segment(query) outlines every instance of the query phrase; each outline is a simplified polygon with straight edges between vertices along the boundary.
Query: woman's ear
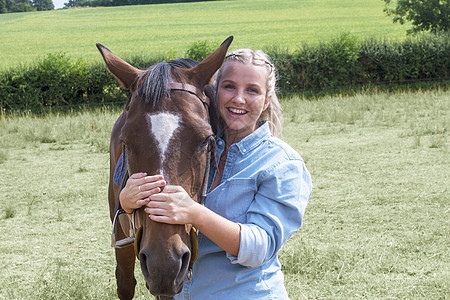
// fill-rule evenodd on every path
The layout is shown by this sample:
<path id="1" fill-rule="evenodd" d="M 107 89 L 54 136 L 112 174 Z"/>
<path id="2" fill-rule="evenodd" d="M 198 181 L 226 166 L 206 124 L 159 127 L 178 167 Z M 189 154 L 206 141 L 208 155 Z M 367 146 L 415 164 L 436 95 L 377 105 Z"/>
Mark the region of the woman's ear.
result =
<path id="1" fill-rule="evenodd" d="M 272 96 L 270 95 L 266 97 L 264 103 L 263 111 L 265 111 L 268 107 L 270 103 Z"/>

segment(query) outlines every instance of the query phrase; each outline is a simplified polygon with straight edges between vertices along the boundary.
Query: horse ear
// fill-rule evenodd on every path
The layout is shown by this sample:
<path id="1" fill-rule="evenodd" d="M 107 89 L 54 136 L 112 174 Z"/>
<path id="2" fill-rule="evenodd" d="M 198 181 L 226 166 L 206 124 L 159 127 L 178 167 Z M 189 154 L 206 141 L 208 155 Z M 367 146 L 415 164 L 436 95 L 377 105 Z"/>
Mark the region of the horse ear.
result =
<path id="1" fill-rule="evenodd" d="M 216 72 L 222 65 L 226 54 L 229 47 L 233 40 L 233 36 L 230 36 L 212 53 L 208 56 L 201 62 L 195 67 L 190 69 L 189 71 L 198 81 L 199 85 L 204 86 L 211 83 L 210 82 L 213 76 Z"/>
<path id="2" fill-rule="evenodd" d="M 130 88 L 137 78 L 143 71 L 139 69 L 132 66 L 117 56 L 113 54 L 110 50 L 101 44 L 97 43 L 96 45 L 102 55 L 106 65 L 109 71 L 116 79 L 122 88 L 126 90 L 130 89 Z"/>

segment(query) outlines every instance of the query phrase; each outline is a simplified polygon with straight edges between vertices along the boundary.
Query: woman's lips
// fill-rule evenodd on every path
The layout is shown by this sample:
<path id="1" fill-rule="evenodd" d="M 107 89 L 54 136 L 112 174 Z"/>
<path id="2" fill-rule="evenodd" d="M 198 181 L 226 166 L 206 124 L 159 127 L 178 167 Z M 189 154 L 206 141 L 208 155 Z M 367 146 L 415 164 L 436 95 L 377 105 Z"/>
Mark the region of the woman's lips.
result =
<path id="1" fill-rule="evenodd" d="M 230 107 L 227 108 L 228 112 L 229 112 L 234 116 L 242 116 L 248 113 L 249 112 L 243 109 L 236 108 Z"/>

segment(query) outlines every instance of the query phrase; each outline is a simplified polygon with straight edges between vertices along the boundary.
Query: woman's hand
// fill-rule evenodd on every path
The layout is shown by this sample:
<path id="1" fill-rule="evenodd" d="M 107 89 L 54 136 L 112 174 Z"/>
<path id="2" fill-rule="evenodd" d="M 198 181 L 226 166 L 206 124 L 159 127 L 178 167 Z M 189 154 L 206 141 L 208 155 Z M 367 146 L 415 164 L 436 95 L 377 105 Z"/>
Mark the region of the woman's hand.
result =
<path id="1" fill-rule="evenodd" d="M 164 188 L 163 192 L 149 196 L 151 202 L 148 202 L 144 211 L 149 214 L 149 217 L 154 221 L 172 224 L 192 224 L 195 219 L 195 209 L 198 205 L 181 186 L 173 186 L 169 185 Z"/>
<path id="2" fill-rule="evenodd" d="M 131 214 L 133 210 L 141 207 L 146 204 L 150 201 L 149 197 L 154 194 L 161 193 L 161 187 L 164 187 L 166 183 L 163 179 L 162 175 L 147 176 L 147 173 L 136 173 L 131 175 L 127 181 L 126 185 L 120 193 L 119 198 L 120 203 L 122 208 L 126 213 Z"/>
<path id="3" fill-rule="evenodd" d="M 240 242 L 240 225 L 224 218 L 214 212 L 192 200 L 185 190 L 180 186 L 173 186 L 167 185 L 161 193 L 150 195 L 150 200 L 144 210 L 152 220 L 159 222 L 173 224 L 192 224 L 206 236 L 227 252 L 233 255 L 237 256 L 239 252 Z"/>

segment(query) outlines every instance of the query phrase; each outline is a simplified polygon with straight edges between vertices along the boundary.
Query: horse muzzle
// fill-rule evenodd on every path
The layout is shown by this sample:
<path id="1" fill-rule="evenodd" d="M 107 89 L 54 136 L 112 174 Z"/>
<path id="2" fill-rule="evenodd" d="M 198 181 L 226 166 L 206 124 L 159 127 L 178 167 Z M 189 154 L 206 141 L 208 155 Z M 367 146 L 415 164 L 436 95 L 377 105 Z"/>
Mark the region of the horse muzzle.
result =
<path id="1" fill-rule="evenodd" d="M 146 282 L 147 287 L 151 293 L 156 296 L 172 296 L 180 292 L 183 286 L 184 281 L 188 273 L 190 264 L 191 252 L 187 246 L 183 244 L 181 246 L 162 249 L 165 253 L 164 256 L 157 252 L 161 249 L 154 249 L 143 247 L 139 252 L 139 258 L 142 272 Z"/>
<path id="2" fill-rule="evenodd" d="M 144 237 L 144 231 L 139 216 L 136 212 L 133 212 L 131 220 L 127 217 L 129 221 L 129 226 L 130 236 L 120 240 L 116 240 L 117 223 L 120 212 L 116 213 L 113 223 L 112 246 L 116 248 L 121 248 L 133 245 L 136 257 L 140 260 L 141 268 L 146 281 L 146 286 L 153 295 L 162 296 L 173 296 L 181 291 L 185 279 L 192 280 L 192 267 L 198 255 L 198 240 L 196 228 L 188 224 L 186 228 L 182 230 L 183 234 L 189 232 L 189 239 L 187 243 L 180 238 L 179 227 L 172 227 L 174 231 L 167 240 L 158 235 L 158 230 L 153 234 L 146 232 L 147 236 Z M 166 224 L 164 225 L 166 229 L 171 226 Z M 157 240 L 163 243 L 153 243 Z"/>
<path id="3" fill-rule="evenodd" d="M 152 234 L 140 228 L 137 231 L 134 245 L 137 256 L 140 261 L 141 269 L 145 279 L 147 287 L 153 295 L 164 296 L 172 296 L 182 291 L 183 285 L 185 279 L 192 280 L 192 266 L 198 255 L 198 245 L 197 232 L 192 226 L 188 226 L 186 229 L 190 237 L 188 241 L 180 238 L 180 234 L 173 232 L 167 240 L 161 244 L 155 244 L 154 239 L 158 240 L 157 233 Z M 180 230 L 178 226 L 173 230 Z M 152 243 L 147 242 L 152 239 Z M 184 228 L 182 232 L 186 232 Z"/>

